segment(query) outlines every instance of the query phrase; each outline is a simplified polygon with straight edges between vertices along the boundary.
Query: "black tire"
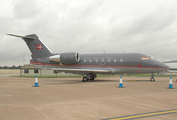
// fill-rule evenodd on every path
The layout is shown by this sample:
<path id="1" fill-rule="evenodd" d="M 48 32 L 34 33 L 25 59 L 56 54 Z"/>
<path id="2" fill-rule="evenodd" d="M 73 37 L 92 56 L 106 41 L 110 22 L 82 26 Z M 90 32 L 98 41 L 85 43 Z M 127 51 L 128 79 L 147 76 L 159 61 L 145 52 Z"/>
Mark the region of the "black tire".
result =
<path id="1" fill-rule="evenodd" d="M 155 80 L 152 76 L 150 79 L 151 82 L 155 82 Z"/>
<path id="2" fill-rule="evenodd" d="M 89 81 L 88 80 L 86 76 L 84 76 L 82 81 L 85 82 Z"/>
<path id="3" fill-rule="evenodd" d="M 93 81 L 94 79 L 93 75 L 91 78 L 90 76 L 90 81 Z"/>

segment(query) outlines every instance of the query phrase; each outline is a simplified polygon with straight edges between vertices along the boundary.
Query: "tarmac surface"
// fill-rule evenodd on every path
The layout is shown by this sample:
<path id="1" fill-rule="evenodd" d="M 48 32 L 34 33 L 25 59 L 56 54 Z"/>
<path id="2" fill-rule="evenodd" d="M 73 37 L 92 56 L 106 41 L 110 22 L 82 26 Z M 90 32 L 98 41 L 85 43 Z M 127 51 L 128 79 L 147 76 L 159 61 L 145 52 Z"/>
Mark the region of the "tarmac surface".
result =
<path id="1" fill-rule="evenodd" d="M 173 77 L 173 86 L 175 89 L 166 89 L 169 85 L 169 77 L 156 77 L 156 82 L 150 82 L 148 77 L 123 77 L 123 86 L 126 88 L 118 88 L 119 84 L 119 77 L 105 77 L 97 78 L 97 80 L 90 82 L 82 82 L 81 79 L 83 78 L 38 78 L 39 84 L 40 87 L 34 87 L 35 78 L 14 78 L 0 74 L 0 120 L 62 120 L 66 119 L 73 120 L 90 120 L 109 119 L 114 118 L 118 120 L 118 116 L 119 117 L 126 116 L 128 118 L 133 118 L 128 116 L 134 116 L 138 115 L 142 118 L 137 118 L 140 120 L 174 120 L 177 118 L 177 85 L 176 78 Z M 149 116 L 143 116 L 146 112 Z M 166 111 L 167 114 L 161 111 Z M 152 116 L 149 115 L 150 112 Z M 121 118 L 126 119 L 125 117 Z M 137 80 L 139 81 L 132 81 Z"/>

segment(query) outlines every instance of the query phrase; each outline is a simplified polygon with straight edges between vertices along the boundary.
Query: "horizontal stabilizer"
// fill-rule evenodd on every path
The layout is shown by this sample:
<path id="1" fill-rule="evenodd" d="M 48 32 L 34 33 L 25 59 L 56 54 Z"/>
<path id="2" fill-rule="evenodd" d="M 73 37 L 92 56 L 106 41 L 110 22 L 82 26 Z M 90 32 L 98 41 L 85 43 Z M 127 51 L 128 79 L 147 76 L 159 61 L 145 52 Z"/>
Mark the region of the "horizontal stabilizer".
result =
<path id="1" fill-rule="evenodd" d="M 19 37 L 23 39 L 27 39 L 36 40 L 34 38 L 23 36 L 11 34 L 6 34 L 8 35 L 16 37 Z"/>

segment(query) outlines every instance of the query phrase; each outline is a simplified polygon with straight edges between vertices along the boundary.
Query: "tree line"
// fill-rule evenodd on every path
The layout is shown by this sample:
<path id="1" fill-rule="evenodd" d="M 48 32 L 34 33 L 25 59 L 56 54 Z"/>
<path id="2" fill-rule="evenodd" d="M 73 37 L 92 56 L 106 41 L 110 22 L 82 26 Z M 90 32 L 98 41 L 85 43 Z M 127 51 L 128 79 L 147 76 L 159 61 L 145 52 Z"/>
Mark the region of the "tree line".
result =
<path id="1" fill-rule="evenodd" d="M 0 66 L 0 69 L 21 69 L 22 66 L 18 65 L 20 66 L 16 66 L 15 65 L 11 66 L 10 67 L 8 66 Z"/>

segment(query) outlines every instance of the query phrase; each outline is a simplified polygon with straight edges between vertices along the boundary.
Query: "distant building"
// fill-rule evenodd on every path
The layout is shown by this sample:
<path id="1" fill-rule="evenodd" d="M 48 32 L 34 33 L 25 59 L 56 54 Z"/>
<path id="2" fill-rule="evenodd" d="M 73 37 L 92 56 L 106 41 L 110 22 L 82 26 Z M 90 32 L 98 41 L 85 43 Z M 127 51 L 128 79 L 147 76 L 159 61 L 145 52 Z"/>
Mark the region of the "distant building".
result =
<path id="1" fill-rule="evenodd" d="M 67 74 L 63 72 L 58 73 L 57 71 L 48 69 L 41 69 L 35 68 L 35 65 L 25 65 L 21 67 L 20 74 L 21 76 L 28 75 L 32 75 L 30 76 L 35 75 L 41 76 L 48 75 L 70 75 L 72 74 Z"/>

